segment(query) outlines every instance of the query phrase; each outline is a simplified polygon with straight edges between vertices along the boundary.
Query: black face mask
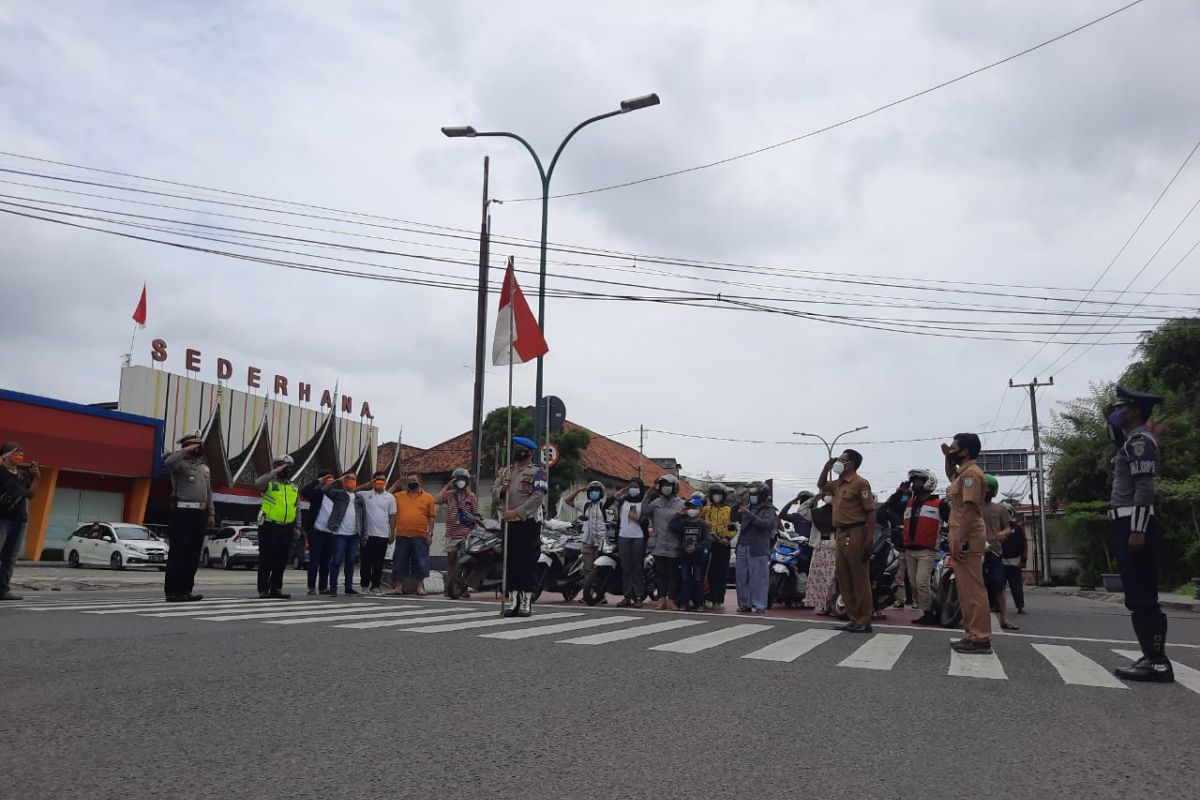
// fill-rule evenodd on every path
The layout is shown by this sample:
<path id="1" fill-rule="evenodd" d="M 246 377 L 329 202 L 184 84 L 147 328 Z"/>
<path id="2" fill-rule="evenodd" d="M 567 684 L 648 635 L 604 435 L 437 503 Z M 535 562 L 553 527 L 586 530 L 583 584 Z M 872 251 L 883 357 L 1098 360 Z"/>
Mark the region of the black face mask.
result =
<path id="1" fill-rule="evenodd" d="M 417 489 L 419 485 L 418 482 L 411 481 L 406 484 L 409 490 L 413 490 Z"/>
<path id="2" fill-rule="evenodd" d="M 524 461 L 530 457 L 530 451 L 525 448 L 514 448 L 513 455 L 514 462 L 519 462 Z"/>

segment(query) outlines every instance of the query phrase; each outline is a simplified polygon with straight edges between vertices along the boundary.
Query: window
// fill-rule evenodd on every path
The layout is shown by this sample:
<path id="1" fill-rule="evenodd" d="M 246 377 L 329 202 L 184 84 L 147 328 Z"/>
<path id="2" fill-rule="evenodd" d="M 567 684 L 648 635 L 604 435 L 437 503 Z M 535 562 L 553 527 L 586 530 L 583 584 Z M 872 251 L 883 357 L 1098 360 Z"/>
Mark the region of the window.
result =
<path id="1" fill-rule="evenodd" d="M 139 526 L 119 526 L 115 528 L 118 539 L 128 541 L 151 541 L 155 539 L 152 533 L 146 528 Z"/>

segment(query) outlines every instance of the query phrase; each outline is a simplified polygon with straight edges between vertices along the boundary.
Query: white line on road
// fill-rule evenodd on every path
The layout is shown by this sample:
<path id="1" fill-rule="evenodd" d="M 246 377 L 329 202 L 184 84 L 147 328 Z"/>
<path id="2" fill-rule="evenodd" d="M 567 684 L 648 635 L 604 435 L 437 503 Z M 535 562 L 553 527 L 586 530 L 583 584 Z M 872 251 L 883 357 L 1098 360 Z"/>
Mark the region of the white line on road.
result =
<path id="1" fill-rule="evenodd" d="M 308 608 L 284 608 L 276 610 L 270 610 L 266 608 L 231 611 L 219 610 L 215 612 L 210 616 L 196 616 L 198 620 L 221 622 L 227 621 L 262 620 L 316 616 L 331 616 L 365 610 L 386 610 L 388 606 L 378 605 L 366 605 L 353 608 L 345 606 L 323 606 L 314 603 L 307 604 Z"/>
<path id="2" fill-rule="evenodd" d="M 849 656 L 838 664 L 838 666 L 864 669 L 881 670 L 891 670 L 914 636 L 908 635 L 876 634 Z"/>
<path id="3" fill-rule="evenodd" d="M 249 614 L 270 611 L 329 608 L 328 605 L 312 601 L 271 602 L 267 601 L 257 601 L 253 603 L 241 604 L 214 604 L 190 605 L 186 607 L 152 612 L 145 611 L 131 612 L 85 612 L 94 614 L 109 613 L 136 613 L 141 616 L 156 617 L 182 617 L 224 614 Z"/>
<path id="4" fill-rule="evenodd" d="M 1176 682 L 1193 692 L 1200 694 L 1200 671 L 1173 661 L 1172 666 L 1175 674 Z M 1112 652 L 1130 659 L 1137 659 L 1142 657 L 1142 653 L 1138 651 L 1116 649 Z"/>
<path id="5" fill-rule="evenodd" d="M 772 625 L 746 624 L 740 624 L 656 646 L 648 649 L 660 651 L 691 654 L 750 636 L 759 632 L 772 629 Z"/>
<path id="6" fill-rule="evenodd" d="M 791 662 L 815 648 L 839 635 L 839 631 L 823 628 L 813 628 L 792 635 L 772 644 L 743 656 L 741 658 L 782 662 Z"/>
<path id="7" fill-rule="evenodd" d="M 1124 689 L 1129 688 L 1101 665 L 1069 646 L 1033 643 L 1032 647 L 1050 662 L 1065 683 L 1106 688 Z"/>
<path id="8" fill-rule="evenodd" d="M 342 624 L 331 626 L 337 628 L 358 629 L 362 630 L 367 629 L 402 626 L 428 622 L 443 622 L 448 618 L 443 614 L 439 616 L 429 616 L 399 619 L 384 619 Z M 474 612 L 467 614 L 455 614 L 453 619 L 459 620 L 473 618 L 497 617 L 497 611 L 491 609 L 490 611 Z M 435 614 L 440 612 L 431 609 L 426 613 Z"/>
<path id="9" fill-rule="evenodd" d="M 167 604 L 163 603 L 144 604 L 136 606 L 116 607 L 109 607 L 97 610 L 84 610 L 80 613 L 95 615 L 126 614 L 133 614 L 157 612 L 167 614 L 176 614 L 203 608 L 212 611 L 231 609 L 251 609 L 266 601 L 240 602 L 206 603 L 202 606 L 190 603 Z"/>
<path id="10" fill-rule="evenodd" d="M 673 620 L 645 625 L 562 640 L 558 643 L 563 643 L 583 645 L 598 645 L 641 637 L 695 625 L 706 624 L 700 620 L 688 620 Z"/>
<path id="11" fill-rule="evenodd" d="M 952 650 L 948 675 L 955 676 L 999 680 L 1008 680 L 1007 676 L 999 659 L 995 653 L 989 654 L 963 654 Z"/>
<path id="12" fill-rule="evenodd" d="M 136 601 L 126 601 L 119 603 L 91 604 L 67 604 L 47 606 L 25 609 L 33 611 L 76 611 L 86 613 L 97 613 L 108 610 L 143 609 L 157 608 L 168 609 L 174 607 L 181 607 L 185 604 L 169 604 L 161 598 Z M 229 601 L 213 601 L 222 605 L 249 602 L 249 600 L 231 600 Z"/>
<path id="13" fill-rule="evenodd" d="M 556 634 L 581 629 L 641 620 L 641 617 L 612 615 L 605 617 L 593 617 L 588 619 L 545 626 L 541 626 L 512 631 L 505 631 L 481 635 L 481 638 L 509 639 L 514 640 Z"/>
<path id="14" fill-rule="evenodd" d="M 580 613 L 564 612 L 541 614 L 536 617 L 499 617 L 492 611 L 493 619 L 486 619 L 464 622 L 455 622 L 444 624 L 431 625 L 427 627 L 413 628 L 405 628 L 406 631 L 422 633 L 438 633 L 511 624 L 529 624 L 547 620 L 582 616 Z"/>
<path id="15" fill-rule="evenodd" d="M 1002 630 L 999 615 L 996 613 L 990 613 L 991 621 L 991 628 L 993 632 L 997 632 Z"/>
<path id="16" fill-rule="evenodd" d="M 466 607 L 449 607 L 437 609 L 415 609 L 399 610 L 399 608 L 381 610 L 377 607 L 371 607 L 377 610 L 355 613 L 345 608 L 343 612 L 327 616 L 315 617 L 307 616 L 299 618 L 294 618 L 275 620 L 269 620 L 264 624 L 281 625 L 291 625 L 338 621 L 366 619 L 385 619 L 409 617 L 425 614 L 440 614 L 444 615 L 439 619 L 458 618 L 454 612 L 468 612 L 473 609 Z"/>

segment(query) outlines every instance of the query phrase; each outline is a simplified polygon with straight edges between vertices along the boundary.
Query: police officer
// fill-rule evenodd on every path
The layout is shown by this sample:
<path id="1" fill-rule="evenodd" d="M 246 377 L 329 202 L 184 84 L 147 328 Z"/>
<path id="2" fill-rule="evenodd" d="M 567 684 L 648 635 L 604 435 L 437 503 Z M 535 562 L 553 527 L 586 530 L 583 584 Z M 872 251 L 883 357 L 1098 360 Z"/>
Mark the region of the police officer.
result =
<path id="1" fill-rule="evenodd" d="M 951 481 L 948 496 L 950 507 L 949 527 L 950 551 L 953 557 L 954 572 L 966 636 L 950 643 L 953 650 L 965 654 L 991 654 L 991 620 L 988 598 L 983 578 L 983 561 L 986 548 L 986 524 L 983 514 L 986 491 L 985 474 L 975 461 L 981 450 L 981 441 L 975 433 L 961 433 L 956 435 L 950 445 L 942 444 L 947 474 Z"/>
<path id="2" fill-rule="evenodd" d="M 170 546 L 164 580 L 164 590 L 167 602 L 185 602 L 202 600 L 202 595 L 192 593 L 195 576 L 206 530 L 215 525 L 210 473 L 203 456 L 203 440 L 199 434 L 190 434 L 177 441 L 181 448 L 164 458 L 164 468 L 171 478 L 173 490 L 168 532 Z"/>
<path id="3" fill-rule="evenodd" d="M 864 457 L 854 449 L 847 449 L 841 455 L 826 462 L 818 479 L 819 491 L 832 497 L 833 521 L 837 546 L 837 560 L 836 571 L 839 588 L 844 600 L 849 622 L 837 628 L 852 633 L 868 633 L 872 631 L 871 621 L 874 608 L 874 593 L 871 585 L 869 561 L 873 549 L 876 512 L 875 498 L 869 482 L 857 473 Z M 836 476 L 834 481 L 828 478 L 831 471 Z"/>
<path id="4" fill-rule="evenodd" d="M 262 493 L 261 520 L 259 527 L 258 593 L 260 598 L 287 599 L 291 596 L 282 592 L 282 584 L 290 553 L 293 540 L 299 537 L 298 518 L 299 491 L 297 485 L 291 481 L 291 471 L 294 463 L 292 457 L 285 454 L 276 457 L 273 462 L 273 469 L 256 479 L 254 487 Z"/>
<path id="5" fill-rule="evenodd" d="M 506 593 L 503 616 L 531 616 L 532 591 L 535 587 L 535 570 L 540 551 L 540 515 L 548 490 L 547 476 L 543 468 L 533 463 L 533 452 L 538 448 L 533 441 L 525 437 L 513 437 L 512 462 L 492 488 L 493 499 L 498 503 L 503 500 L 501 517 L 506 523 L 506 572 L 505 577 Z"/>
<path id="6" fill-rule="evenodd" d="M 1163 397 L 1116 386 L 1117 401 L 1106 409 L 1107 425 L 1110 435 L 1116 444 L 1110 515 L 1110 547 L 1116 553 L 1125 595 L 1125 601 L 1143 656 L 1129 667 L 1116 669 L 1115 674 L 1124 680 L 1168 683 L 1174 681 L 1173 667 L 1165 654 L 1167 619 L 1158 602 L 1158 558 L 1162 538 L 1153 505 L 1155 493 L 1154 481 L 1158 460 L 1158 445 L 1147 425 L 1154 406 L 1163 401 Z"/>

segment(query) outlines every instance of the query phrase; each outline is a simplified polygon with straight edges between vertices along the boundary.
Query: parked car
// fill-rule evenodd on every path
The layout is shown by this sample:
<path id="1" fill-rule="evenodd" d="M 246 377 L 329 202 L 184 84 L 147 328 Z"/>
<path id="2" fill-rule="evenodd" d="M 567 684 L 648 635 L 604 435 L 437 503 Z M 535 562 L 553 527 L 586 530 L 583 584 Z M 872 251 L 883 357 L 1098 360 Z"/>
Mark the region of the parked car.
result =
<path id="1" fill-rule="evenodd" d="M 223 569 L 231 569 L 236 565 L 241 565 L 247 568 L 256 568 L 259 560 L 258 531 L 257 526 L 241 525 L 218 527 L 205 538 L 200 560 L 203 566 L 212 566 L 215 560 Z"/>
<path id="2" fill-rule="evenodd" d="M 68 563 L 73 569 L 86 565 L 105 565 L 118 570 L 124 569 L 128 566 L 157 566 L 160 571 L 164 571 L 169 546 L 148 529 L 140 525 L 116 522 L 94 522 L 82 525 L 70 535 L 64 547 Z"/>

